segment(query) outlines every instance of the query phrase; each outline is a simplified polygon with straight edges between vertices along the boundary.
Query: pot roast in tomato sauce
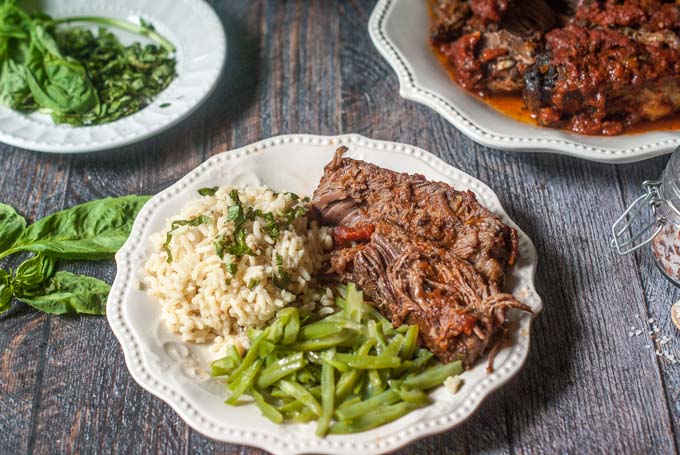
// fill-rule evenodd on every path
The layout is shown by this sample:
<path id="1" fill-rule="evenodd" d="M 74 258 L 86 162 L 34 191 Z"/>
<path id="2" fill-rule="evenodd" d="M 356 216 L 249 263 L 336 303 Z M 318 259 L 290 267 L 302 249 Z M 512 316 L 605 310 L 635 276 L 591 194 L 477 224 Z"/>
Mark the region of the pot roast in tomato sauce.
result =
<path id="1" fill-rule="evenodd" d="M 424 176 L 394 172 L 365 162 L 344 157 L 346 147 L 340 147 L 328 165 L 311 202 L 313 214 L 321 224 L 333 226 L 334 250 L 331 257 L 331 275 L 342 281 L 352 281 L 362 289 L 376 307 L 397 326 L 405 323 L 419 325 L 421 343 L 443 361 L 461 360 L 469 367 L 488 350 L 492 352 L 490 363 L 505 337 L 508 308 L 530 309 L 516 300 L 511 294 L 502 292 L 507 267 L 515 262 L 518 252 L 517 232 L 481 205 L 472 191 L 458 191 L 445 183 L 428 181 Z"/>
<path id="2" fill-rule="evenodd" d="M 453 71 L 456 81 L 464 88 L 480 95 L 515 94 L 523 98 L 533 117 L 539 125 L 562 128 L 583 134 L 616 135 L 643 121 L 656 121 L 680 111 L 680 2 L 668 0 L 427 0 L 431 16 L 431 43 Z"/>

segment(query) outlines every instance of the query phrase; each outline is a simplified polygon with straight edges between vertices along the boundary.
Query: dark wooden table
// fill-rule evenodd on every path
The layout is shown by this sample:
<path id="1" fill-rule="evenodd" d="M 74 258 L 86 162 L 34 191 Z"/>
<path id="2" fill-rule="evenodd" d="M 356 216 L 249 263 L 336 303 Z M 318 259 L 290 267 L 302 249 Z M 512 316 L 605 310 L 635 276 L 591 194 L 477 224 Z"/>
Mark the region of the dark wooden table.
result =
<path id="1" fill-rule="evenodd" d="M 473 143 L 431 110 L 400 98 L 396 76 L 372 46 L 366 27 L 373 1 L 280 1 L 226 0 L 213 3 L 227 30 L 230 54 L 222 82 L 208 103 L 191 118 L 156 138 L 122 149 L 88 155 L 60 156 L 37 153 L 0 145 L 0 200 L 14 206 L 31 220 L 66 207 L 100 197 L 138 193 L 152 194 L 164 189 L 213 154 L 282 133 L 336 134 L 354 132 L 378 139 L 406 142 L 430 150 L 451 164 L 483 180 L 496 191 L 510 215 L 535 242 L 540 257 L 536 282 L 546 306 L 536 321 L 531 353 L 524 369 L 510 383 L 487 400 L 469 421 L 450 432 L 409 445 L 400 454 L 496 453 L 677 453 L 680 446 L 680 366 L 654 355 L 649 317 L 673 340 L 664 347 L 680 359 L 680 334 L 671 323 L 670 307 L 680 293 L 658 274 L 649 251 L 620 259 L 608 248 L 607 229 L 638 192 L 642 181 L 659 175 L 667 160 L 666 156 L 631 165 L 604 165 L 560 156 L 498 152 Z M 139 387 L 128 374 L 121 350 L 104 317 L 53 317 L 17 304 L 0 319 L 0 454 L 59 453 L 227 453 L 260 454 L 260 450 L 215 442 L 190 429 L 168 406 Z M 116 271 L 113 261 L 68 267 L 112 281 Z M 631 325 L 644 331 L 638 336 L 629 336 Z"/>

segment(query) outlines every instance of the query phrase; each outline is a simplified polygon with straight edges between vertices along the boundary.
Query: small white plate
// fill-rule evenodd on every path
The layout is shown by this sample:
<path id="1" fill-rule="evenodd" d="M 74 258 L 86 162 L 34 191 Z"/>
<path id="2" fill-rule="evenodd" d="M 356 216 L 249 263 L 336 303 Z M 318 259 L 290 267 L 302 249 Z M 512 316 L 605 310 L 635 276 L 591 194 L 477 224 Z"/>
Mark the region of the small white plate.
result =
<path id="1" fill-rule="evenodd" d="M 167 38 L 176 46 L 177 78 L 146 107 L 137 113 L 110 123 L 95 126 L 77 127 L 66 125 L 55 125 L 48 115 L 37 113 L 26 115 L 0 105 L 0 142 L 31 150 L 54 153 L 79 153 L 96 151 L 118 147 L 143 140 L 169 128 L 188 116 L 208 97 L 216 85 L 226 58 L 226 39 L 221 22 L 208 3 L 202 0 L 178 0 L 168 1 L 134 0 L 48 0 L 40 2 L 42 10 L 53 17 L 84 15 L 106 16 L 138 23 L 141 18 L 152 24 L 160 34 Z M 126 45 L 136 40 L 143 43 L 152 42 L 143 37 L 109 27 Z M 78 26 L 88 26 L 84 23 Z"/>
<path id="2" fill-rule="evenodd" d="M 549 152 L 565 154 L 594 161 L 620 163 L 637 161 L 670 152 L 680 143 L 680 132 L 664 131 L 649 133 L 608 137 L 584 136 L 560 130 L 529 125 L 512 119 L 500 113 L 457 86 L 428 46 L 429 30 L 429 17 L 425 0 L 379 0 L 370 17 L 369 32 L 375 46 L 396 72 L 400 83 L 400 95 L 407 99 L 419 102 L 435 110 L 464 134 L 480 144 L 497 149 L 530 152 Z"/>
<path id="3" fill-rule="evenodd" d="M 182 342 L 179 337 L 168 332 L 160 319 L 160 305 L 139 288 L 143 275 L 143 267 L 150 253 L 147 243 L 150 235 L 162 229 L 167 218 L 177 213 L 184 204 L 197 198 L 198 188 L 229 184 L 266 185 L 275 189 L 311 195 L 338 145 L 349 146 L 349 156 L 365 160 L 396 171 L 422 174 L 431 179 L 450 183 L 459 190 L 470 189 L 476 193 L 481 203 L 500 216 L 504 222 L 516 227 L 503 210 L 497 197 L 486 185 L 421 149 L 402 144 L 372 140 L 356 135 L 334 136 L 287 135 L 269 139 L 212 157 L 179 181 L 150 200 L 140 212 L 128 240 L 116 256 L 117 274 L 107 304 L 107 317 L 114 333 L 120 341 L 130 373 L 140 385 L 169 404 L 194 429 L 216 440 L 257 446 L 277 454 L 324 453 L 363 455 L 388 452 L 417 439 L 452 428 L 467 419 L 487 395 L 505 383 L 520 369 L 528 354 L 531 316 L 513 312 L 511 316 L 517 327 L 512 345 L 502 350 L 495 359 L 495 373 L 486 374 L 486 361 L 482 360 L 472 369 L 463 373 L 464 387 L 454 396 L 442 388 L 433 393 L 434 403 L 389 424 L 367 432 L 318 438 L 314 434 L 314 424 L 276 425 L 263 417 L 254 405 L 232 407 L 222 404 L 227 394 L 225 385 L 208 375 L 209 359 L 215 357 L 207 347 Z M 543 306 L 534 286 L 536 252 L 530 239 L 518 229 L 520 256 L 509 277 L 508 290 L 538 313 Z"/>

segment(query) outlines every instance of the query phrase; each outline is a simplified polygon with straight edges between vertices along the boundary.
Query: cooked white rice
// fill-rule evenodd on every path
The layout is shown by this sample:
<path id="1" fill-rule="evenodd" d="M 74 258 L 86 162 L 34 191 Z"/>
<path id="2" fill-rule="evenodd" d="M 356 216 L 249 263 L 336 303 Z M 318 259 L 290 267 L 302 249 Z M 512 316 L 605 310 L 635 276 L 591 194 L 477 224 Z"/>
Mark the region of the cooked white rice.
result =
<path id="1" fill-rule="evenodd" d="M 279 237 L 268 234 L 267 221 L 259 216 L 244 222 L 241 227 L 245 232 L 245 243 L 254 253 L 237 256 L 224 252 L 222 258 L 218 253 L 219 245 L 234 245 L 236 223 L 228 219 L 228 208 L 237 204 L 229 195 L 236 188 L 244 211 L 249 207 L 265 213 L 272 213 L 281 221 L 282 216 L 305 204 L 291 193 L 276 193 L 269 189 L 248 187 L 238 188 L 223 186 L 218 189 L 214 196 L 200 196 L 185 206 L 178 215 L 167 220 L 165 229 L 151 236 L 150 241 L 153 253 L 145 266 L 145 284 L 150 295 L 158 299 L 162 307 L 162 318 L 168 329 L 181 335 L 183 340 L 197 342 L 213 342 L 214 349 L 221 349 L 225 344 L 233 343 L 242 348 L 248 348 L 246 328 L 261 328 L 283 307 L 293 304 L 300 307 L 302 312 L 318 311 L 321 316 L 332 312 L 333 298 L 332 290 L 315 286 L 312 278 L 322 266 L 333 243 L 328 229 L 309 222 L 306 215 L 299 216 L 289 225 L 281 227 Z M 171 229 L 174 221 L 196 219 L 201 216 L 206 216 L 198 226 L 186 225 Z M 172 236 L 168 246 L 172 257 L 170 263 L 163 247 L 169 230 Z M 230 264 L 237 264 L 234 273 L 230 273 Z"/>

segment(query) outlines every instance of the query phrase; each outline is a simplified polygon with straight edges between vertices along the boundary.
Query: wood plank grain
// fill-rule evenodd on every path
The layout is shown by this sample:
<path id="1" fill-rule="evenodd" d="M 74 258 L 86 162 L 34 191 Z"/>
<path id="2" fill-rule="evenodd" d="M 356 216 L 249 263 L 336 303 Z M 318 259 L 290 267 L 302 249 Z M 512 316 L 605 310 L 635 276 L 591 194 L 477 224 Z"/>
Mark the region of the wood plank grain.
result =
<path id="1" fill-rule="evenodd" d="M 538 289 L 545 300 L 545 312 L 537 318 L 533 349 L 519 390 L 504 393 L 509 403 L 511 426 L 517 431 L 516 448 L 529 452 L 538 450 L 598 453 L 673 453 L 674 445 L 669 435 L 670 419 L 655 361 L 641 350 L 632 348 L 629 339 L 629 319 L 621 314 L 645 313 L 644 300 L 636 267 L 615 267 L 608 244 L 607 227 L 623 209 L 617 194 L 616 168 L 564 157 L 542 156 L 516 156 L 486 153 L 480 156 L 481 177 L 490 181 L 498 191 L 510 214 L 525 228 L 536 244 L 540 259 L 537 277 Z"/>
<path id="2" fill-rule="evenodd" d="M 672 304 L 680 299 L 680 290 L 662 276 L 655 263 L 651 248 L 645 246 L 631 258 L 616 261 L 627 266 L 631 266 L 638 271 L 646 302 L 646 312 L 639 314 L 640 318 L 628 317 L 631 325 L 643 330 L 643 335 L 632 339 L 631 343 L 638 349 L 644 350 L 645 354 L 657 362 L 670 417 L 670 426 L 665 428 L 674 438 L 676 452 L 680 451 L 680 338 L 678 330 L 672 323 L 670 313 Z M 653 160 L 646 161 L 644 165 L 632 164 L 617 167 L 617 172 L 623 206 L 630 204 L 642 191 L 641 182 L 660 177 L 669 157 L 660 157 Z M 657 355 L 657 351 L 673 354 L 677 362 L 673 364 L 664 357 Z M 665 336 L 672 338 L 669 344 L 661 344 L 660 340 Z M 634 226 L 640 228 L 644 218 Z M 658 333 L 648 334 L 654 331 L 655 326 L 659 329 Z"/>
<path id="3" fill-rule="evenodd" d="M 23 304 L 14 303 L 12 309 L 0 317 L 0 427 L 2 431 L 0 437 L 0 453 L 23 453 L 31 450 L 34 444 L 35 434 L 33 430 L 37 411 L 42 397 L 41 383 L 42 375 L 42 366 L 46 360 L 47 339 L 50 331 L 50 319 L 46 315 L 32 311 Z M 17 149 L 6 145 L 0 145 L 1 166 L 0 179 L 0 191 L 2 202 L 12 205 L 30 222 L 62 207 L 64 202 L 64 192 L 68 178 L 70 159 L 66 157 L 50 157 L 46 155 Z M 20 258 L 11 257 L 0 263 L 3 268 L 16 268 Z"/>
<path id="4" fill-rule="evenodd" d="M 677 453 L 680 442 L 680 365 L 664 362 L 643 346 L 653 343 L 646 330 L 640 337 L 628 337 L 631 324 L 642 327 L 649 316 L 658 321 L 662 333 L 675 334 L 672 348 L 679 359 L 680 342 L 668 318 L 669 304 L 680 297 L 679 291 L 660 277 L 648 251 L 626 258 L 617 258 L 607 246 L 607 227 L 637 194 L 641 180 L 654 177 L 663 169 L 666 157 L 626 166 L 606 166 L 563 157 L 497 152 L 473 143 L 431 110 L 399 98 L 396 75 L 370 43 L 366 26 L 373 0 L 337 2 L 304 0 L 278 1 L 221 0 L 212 2 L 224 23 L 228 35 L 229 53 L 225 74 L 210 102 L 192 117 L 166 133 L 133 146 L 98 154 L 69 157 L 48 156 L 0 146 L 0 188 L 2 199 L 34 217 L 93 198 L 134 193 L 155 193 L 171 184 L 210 155 L 274 135 L 288 133 L 333 134 L 355 132 L 376 138 L 410 143 L 432 151 L 451 164 L 487 182 L 497 193 L 511 216 L 533 239 L 539 251 L 538 288 L 545 301 L 545 311 L 535 320 L 532 351 L 524 369 L 508 385 L 485 401 L 469 421 L 452 431 L 408 445 L 399 454 L 536 453 Z M 0 323 L 0 453 L 186 453 L 263 454 L 259 449 L 215 442 L 189 429 L 169 407 L 140 388 L 129 376 L 118 344 L 103 318 L 50 318 L 18 305 Z M 71 270 L 112 280 L 116 269 L 111 261 L 65 265 Z"/>

